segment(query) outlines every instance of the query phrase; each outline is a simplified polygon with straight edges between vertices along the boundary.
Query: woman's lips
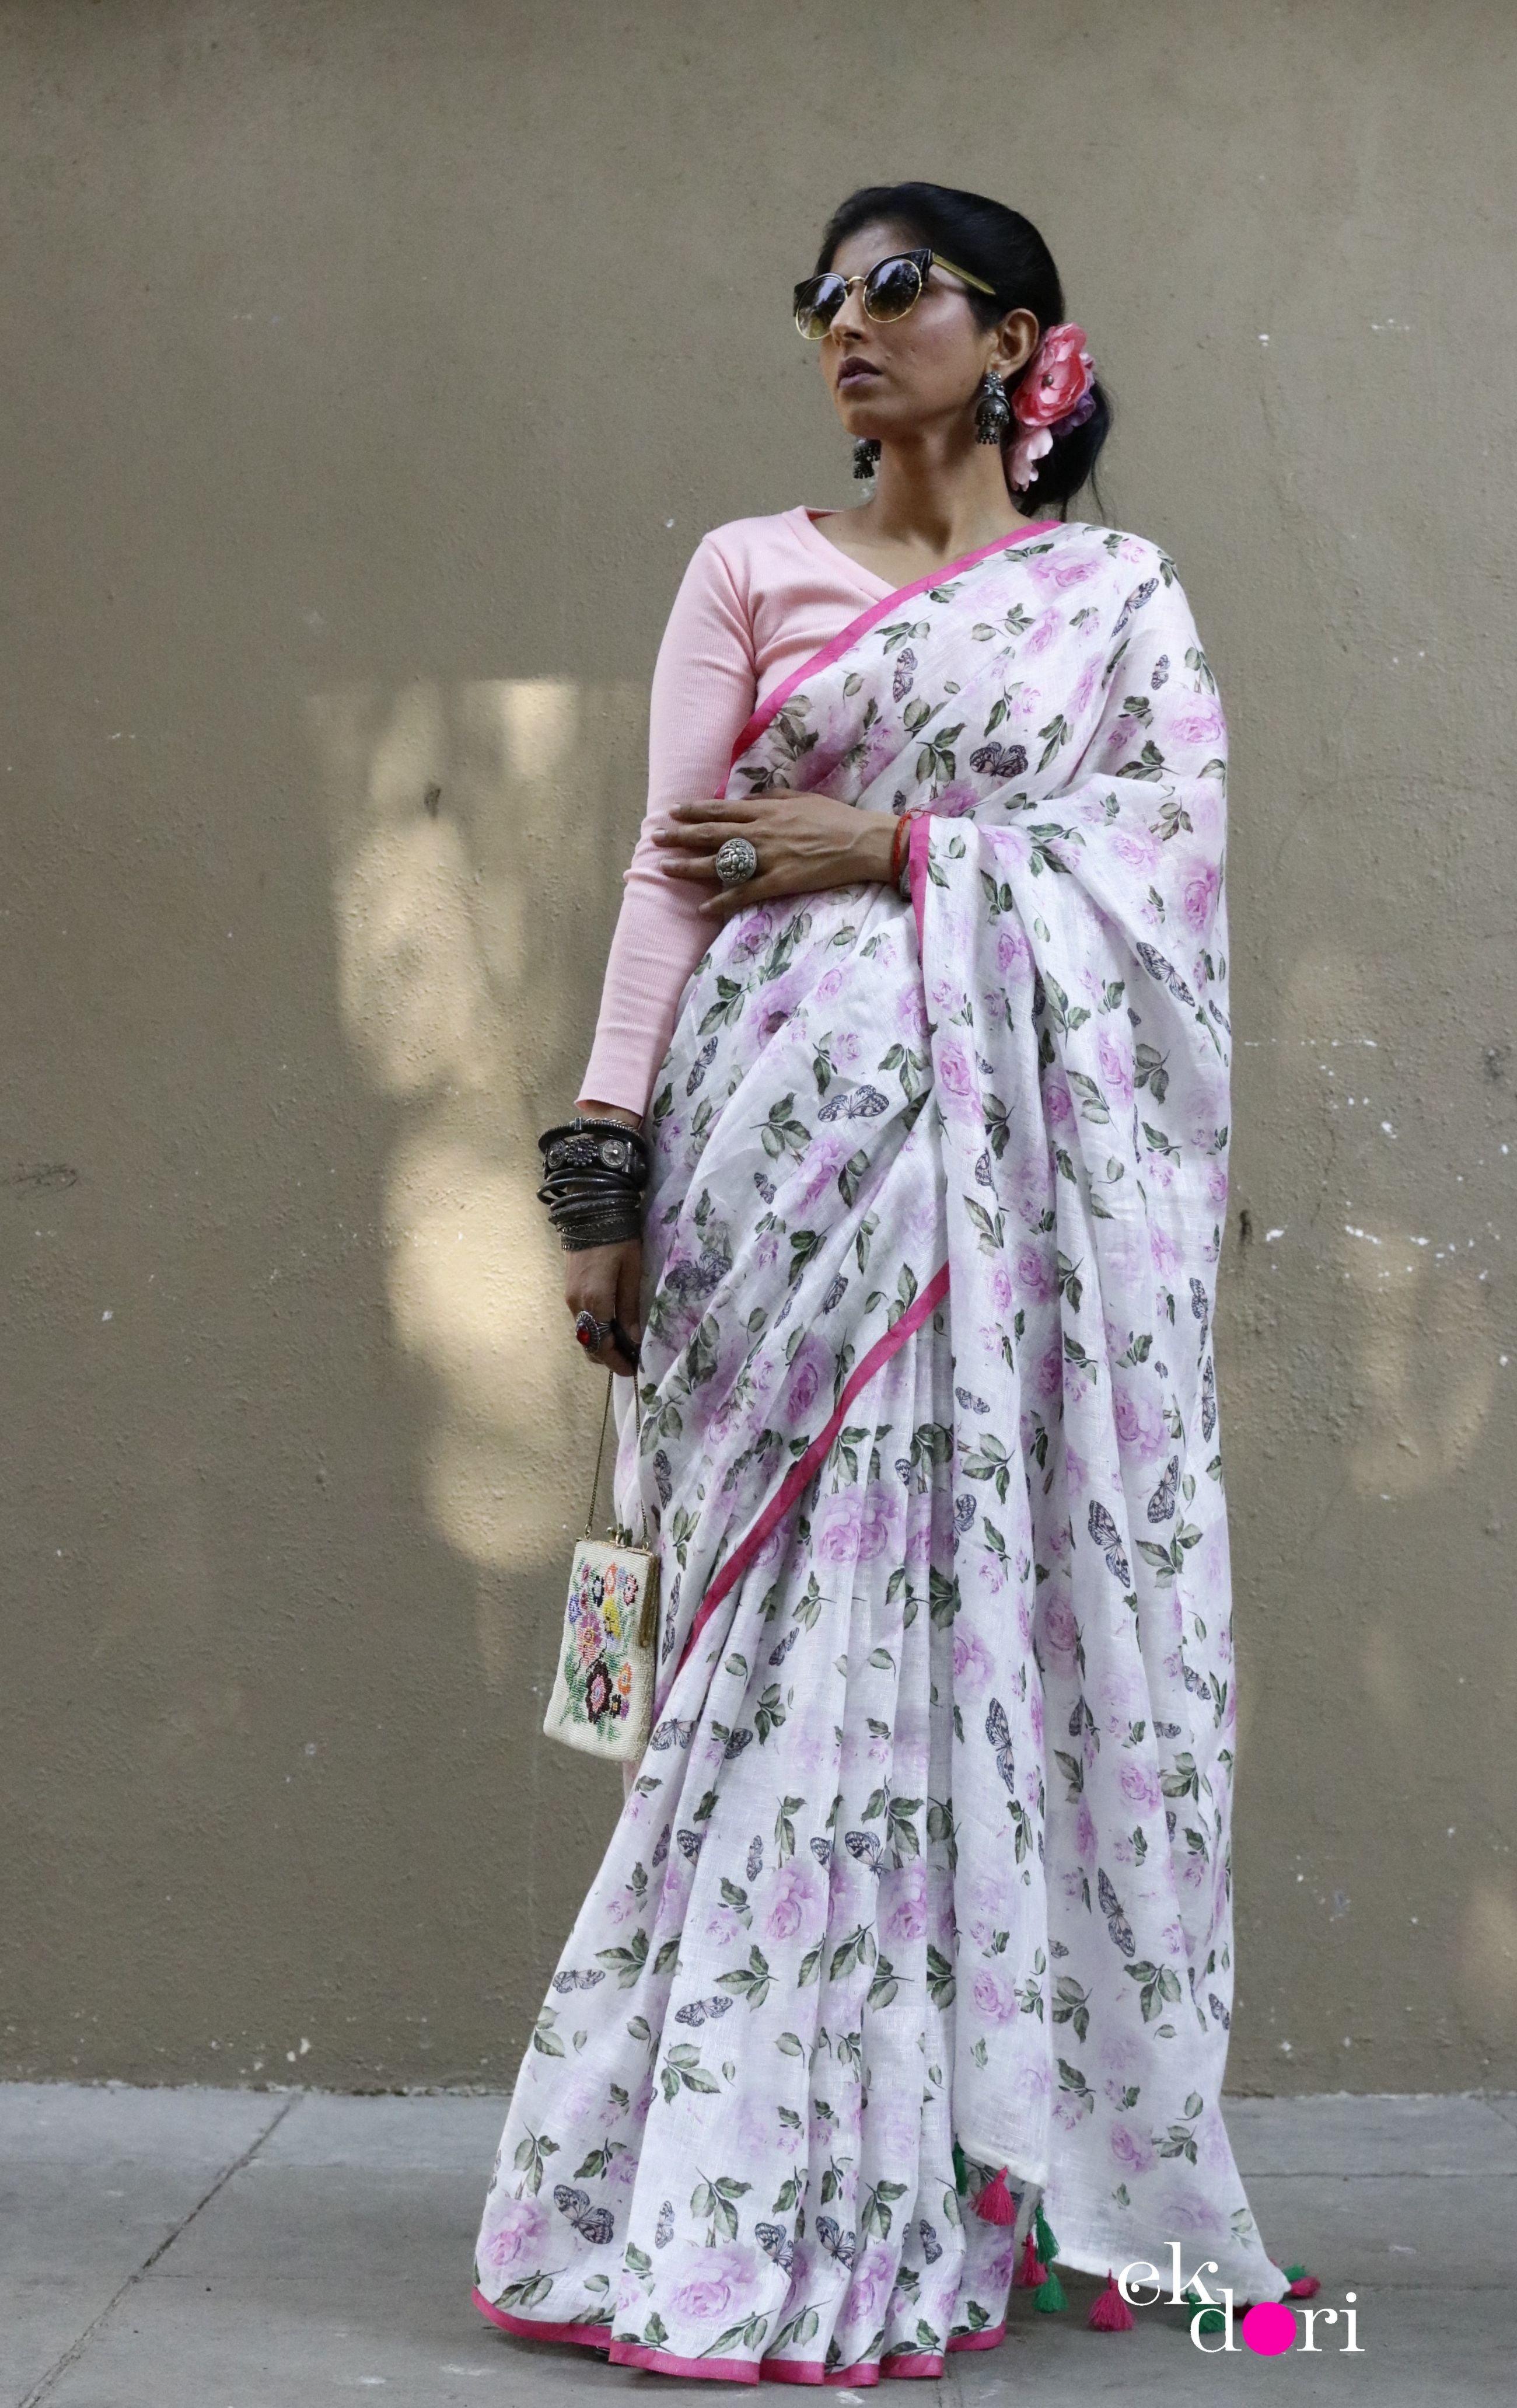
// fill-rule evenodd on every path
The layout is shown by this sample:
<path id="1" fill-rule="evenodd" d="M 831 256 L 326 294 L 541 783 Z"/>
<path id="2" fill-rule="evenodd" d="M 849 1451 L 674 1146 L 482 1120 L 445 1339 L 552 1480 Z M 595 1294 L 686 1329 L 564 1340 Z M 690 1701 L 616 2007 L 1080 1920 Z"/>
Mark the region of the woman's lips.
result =
<path id="1" fill-rule="evenodd" d="M 837 382 L 839 389 L 877 377 L 880 373 L 879 369 L 869 363 L 855 359 L 844 362 L 838 372 Z"/>

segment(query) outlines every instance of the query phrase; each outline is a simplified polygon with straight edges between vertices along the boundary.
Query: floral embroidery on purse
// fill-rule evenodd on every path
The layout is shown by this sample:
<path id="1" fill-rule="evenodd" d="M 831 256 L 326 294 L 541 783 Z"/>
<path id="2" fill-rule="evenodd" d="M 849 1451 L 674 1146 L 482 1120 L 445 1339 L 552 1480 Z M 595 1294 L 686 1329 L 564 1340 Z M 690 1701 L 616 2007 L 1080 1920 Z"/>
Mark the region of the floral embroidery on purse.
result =
<path id="1" fill-rule="evenodd" d="M 655 1553 L 633 1544 L 630 1533 L 615 1528 L 607 1541 L 591 1538 L 611 1399 L 610 1374 L 584 1535 L 575 1547 L 553 1688 L 543 1727 L 546 1735 L 572 1748 L 617 1762 L 636 1761 L 645 1751 L 651 1725 L 658 1627 L 659 1563 Z"/>

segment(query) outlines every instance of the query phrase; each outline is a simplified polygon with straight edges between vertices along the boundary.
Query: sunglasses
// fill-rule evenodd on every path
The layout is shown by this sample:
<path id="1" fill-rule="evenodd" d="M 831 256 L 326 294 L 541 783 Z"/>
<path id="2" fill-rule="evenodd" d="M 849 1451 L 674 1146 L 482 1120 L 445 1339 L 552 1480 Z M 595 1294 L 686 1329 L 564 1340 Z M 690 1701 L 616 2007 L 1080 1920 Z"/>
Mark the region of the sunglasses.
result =
<path id="1" fill-rule="evenodd" d="M 795 285 L 794 300 L 795 324 L 802 337 L 818 340 L 826 335 L 853 288 L 862 285 L 865 313 L 876 322 L 894 322 L 904 318 L 920 299 L 932 266 L 937 266 L 979 291 L 994 297 L 994 288 L 925 247 L 882 259 L 866 274 L 845 278 L 832 270 Z"/>

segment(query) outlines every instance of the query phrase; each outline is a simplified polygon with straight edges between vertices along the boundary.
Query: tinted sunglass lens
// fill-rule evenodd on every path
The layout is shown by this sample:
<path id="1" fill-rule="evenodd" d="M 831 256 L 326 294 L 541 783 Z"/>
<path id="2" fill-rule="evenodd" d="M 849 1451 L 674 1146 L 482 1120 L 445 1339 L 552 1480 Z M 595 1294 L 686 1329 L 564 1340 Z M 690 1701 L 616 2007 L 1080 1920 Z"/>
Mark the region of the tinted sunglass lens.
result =
<path id="1" fill-rule="evenodd" d="M 917 262 L 909 257 L 901 256 L 881 262 L 871 273 L 865 286 L 865 305 L 868 315 L 877 321 L 888 322 L 904 317 L 919 297 L 923 284 Z"/>
<path id="2" fill-rule="evenodd" d="M 812 339 L 823 337 L 846 298 L 847 286 L 840 276 L 828 273 L 795 287 L 794 312 L 796 325 L 802 335 Z"/>

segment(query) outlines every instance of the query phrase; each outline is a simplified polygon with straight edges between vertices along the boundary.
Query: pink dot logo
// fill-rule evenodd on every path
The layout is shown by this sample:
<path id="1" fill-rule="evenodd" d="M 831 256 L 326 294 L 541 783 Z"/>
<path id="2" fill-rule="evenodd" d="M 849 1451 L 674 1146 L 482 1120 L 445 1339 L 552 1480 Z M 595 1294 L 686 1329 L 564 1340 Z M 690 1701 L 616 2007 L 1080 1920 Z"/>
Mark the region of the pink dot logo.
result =
<path id="1" fill-rule="evenodd" d="M 1292 2347 L 1296 2338 L 1296 2326 L 1294 2312 L 1281 2301 L 1257 2303 L 1251 2307 L 1241 2320 L 1242 2337 L 1249 2347 L 1260 2356 L 1278 2356 Z"/>

